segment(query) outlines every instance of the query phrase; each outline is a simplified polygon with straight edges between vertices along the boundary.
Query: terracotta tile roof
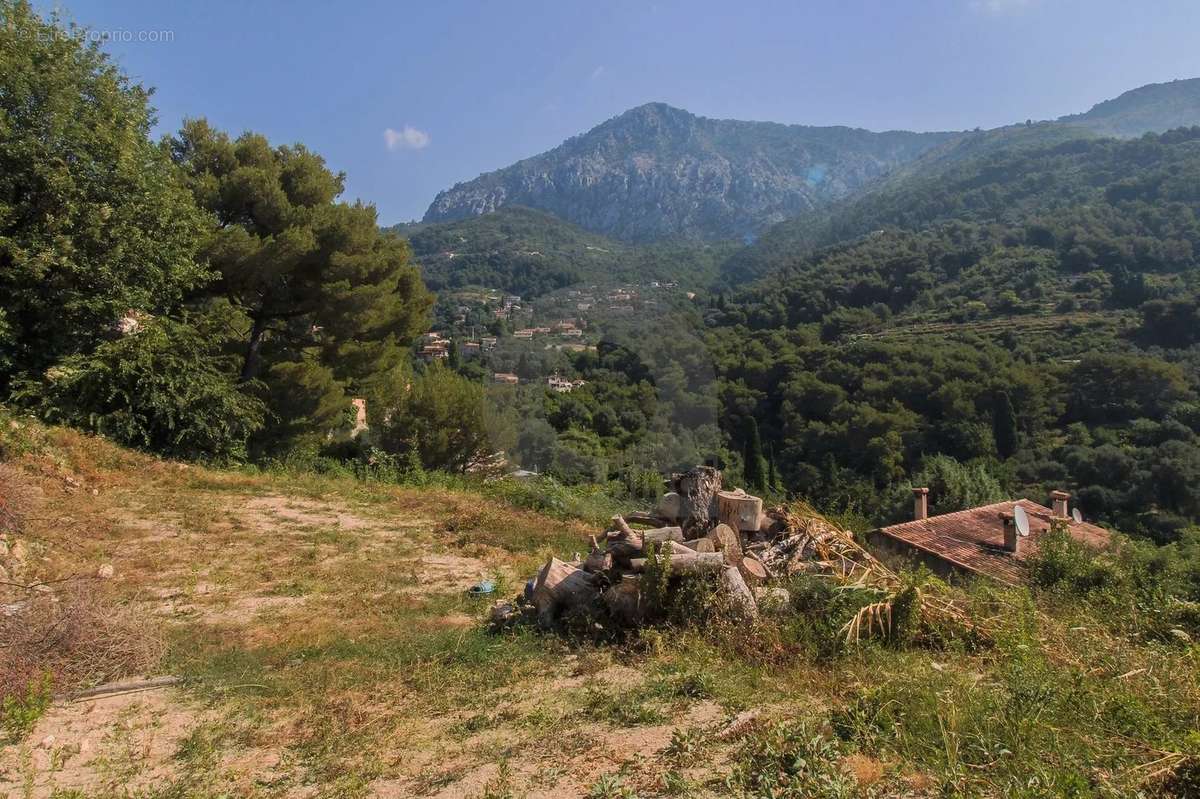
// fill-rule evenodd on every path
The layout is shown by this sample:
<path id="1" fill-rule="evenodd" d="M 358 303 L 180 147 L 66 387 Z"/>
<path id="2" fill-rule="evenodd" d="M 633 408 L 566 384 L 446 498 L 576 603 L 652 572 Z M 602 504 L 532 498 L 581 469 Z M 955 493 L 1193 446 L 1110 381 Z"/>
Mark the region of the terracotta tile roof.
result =
<path id="1" fill-rule="evenodd" d="M 942 559 L 962 569 L 982 574 L 1010 584 L 1019 584 L 1025 580 L 1023 562 L 1037 550 L 1039 540 L 1050 528 L 1052 510 L 1024 498 L 911 521 L 882 528 L 879 533 Z M 1018 553 L 1007 552 L 1003 547 L 1003 529 L 1002 514 L 1012 514 L 1015 505 L 1020 505 L 1027 513 L 1030 523 L 1030 535 L 1021 539 Z M 1068 520 L 1068 531 L 1077 541 L 1098 548 L 1104 548 L 1111 540 L 1109 532 L 1095 525 Z"/>

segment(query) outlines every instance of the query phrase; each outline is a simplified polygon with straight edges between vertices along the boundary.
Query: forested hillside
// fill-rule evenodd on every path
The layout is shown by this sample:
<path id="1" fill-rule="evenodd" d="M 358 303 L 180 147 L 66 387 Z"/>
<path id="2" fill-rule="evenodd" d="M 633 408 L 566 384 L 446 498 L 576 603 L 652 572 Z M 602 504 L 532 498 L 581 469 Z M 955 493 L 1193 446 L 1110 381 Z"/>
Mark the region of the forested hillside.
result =
<path id="1" fill-rule="evenodd" d="M 572 285 L 647 280 L 671 280 L 695 288 L 706 287 L 714 280 L 721 262 L 738 247 L 734 242 L 697 243 L 667 242 L 635 246 L 586 231 L 546 212 L 515 206 L 504 206 L 495 212 L 446 223 L 395 225 L 390 230 L 408 238 L 427 285 L 435 291 L 473 286 L 484 286 L 531 298 Z"/>
<path id="2" fill-rule="evenodd" d="M 1200 128 L 1126 141 L 1094 140 L 1002 153 L 963 163 L 938 178 L 913 179 L 851 205 L 829 228 L 844 235 L 875 229 L 857 241 L 790 258 L 759 285 L 721 297 L 709 313 L 722 376 L 728 429 L 740 430 L 738 419 L 755 418 L 764 438 L 777 443 L 781 469 L 790 486 L 803 493 L 858 502 L 909 482 L 939 453 L 967 464 L 990 494 L 1067 484 L 1078 492 L 1085 513 L 1166 539 L 1200 515 L 1200 455 L 1197 356 L 1189 322 L 1195 318 L 1200 240 Z"/>

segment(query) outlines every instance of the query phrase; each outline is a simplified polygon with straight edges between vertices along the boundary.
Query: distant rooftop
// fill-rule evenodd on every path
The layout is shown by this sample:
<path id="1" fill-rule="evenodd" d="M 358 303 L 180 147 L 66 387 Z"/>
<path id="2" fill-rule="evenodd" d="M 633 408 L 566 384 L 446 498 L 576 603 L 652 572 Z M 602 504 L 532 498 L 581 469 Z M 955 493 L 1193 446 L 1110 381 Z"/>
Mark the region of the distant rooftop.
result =
<path id="1" fill-rule="evenodd" d="M 1039 548 L 1039 539 L 1050 530 L 1053 513 L 1051 509 L 1026 499 L 1002 502 L 951 513 L 919 519 L 881 528 L 877 533 L 944 561 L 961 570 L 982 574 L 1008 584 L 1019 584 L 1025 581 L 1024 562 Z M 1028 516 L 1030 531 L 1028 536 L 1022 539 L 1017 552 L 1010 552 L 1004 548 L 1004 523 L 1001 516 L 1012 515 L 1016 506 L 1023 508 Z M 1076 540 L 1095 548 L 1104 548 L 1112 540 L 1109 532 L 1095 525 L 1064 518 L 1069 534 Z"/>

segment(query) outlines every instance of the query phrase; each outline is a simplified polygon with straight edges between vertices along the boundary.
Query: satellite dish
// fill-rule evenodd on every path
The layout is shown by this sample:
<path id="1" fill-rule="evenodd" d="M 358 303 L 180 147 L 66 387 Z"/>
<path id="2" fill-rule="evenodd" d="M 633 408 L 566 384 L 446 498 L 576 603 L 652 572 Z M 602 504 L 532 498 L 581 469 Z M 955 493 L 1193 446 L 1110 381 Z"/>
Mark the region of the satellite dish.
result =
<path id="1" fill-rule="evenodd" d="M 1013 511 L 1014 522 L 1018 532 L 1022 536 L 1028 536 L 1030 531 L 1029 520 L 1027 513 L 1021 506 L 1016 505 Z"/>
<path id="2" fill-rule="evenodd" d="M 1073 520 L 1077 523 L 1083 523 L 1083 517 L 1079 509 L 1076 508 L 1072 510 L 1072 516 Z"/>

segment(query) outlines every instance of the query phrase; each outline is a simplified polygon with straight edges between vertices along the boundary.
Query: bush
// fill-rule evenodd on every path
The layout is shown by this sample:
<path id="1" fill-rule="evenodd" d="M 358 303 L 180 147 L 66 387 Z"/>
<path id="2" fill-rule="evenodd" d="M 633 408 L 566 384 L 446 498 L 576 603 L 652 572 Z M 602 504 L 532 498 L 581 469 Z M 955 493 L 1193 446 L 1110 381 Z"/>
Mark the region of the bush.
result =
<path id="1" fill-rule="evenodd" d="M 1033 584 L 1041 588 L 1078 597 L 1093 598 L 1104 597 L 1115 599 L 1130 592 L 1132 584 L 1128 570 L 1112 558 L 1073 539 L 1063 527 L 1056 527 L 1041 537 L 1037 552 L 1026 561 Z"/>
<path id="2" fill-rule="evenodd" d="M 173 457 L 231 459 L 245 457 L 247 438 L 264 424 L 265 405 L 221 369 L 212 341 L 188 323 L 159 318 L 145 325 L 141 331 L 102 344 L 90 355 L 70 356 L 48 371 L 43 382 L 22 384 L 16 399 L 32 404 L 50 421 L 89 430 L 124 444 Z"/>

